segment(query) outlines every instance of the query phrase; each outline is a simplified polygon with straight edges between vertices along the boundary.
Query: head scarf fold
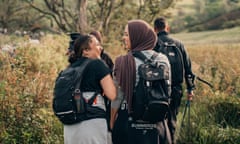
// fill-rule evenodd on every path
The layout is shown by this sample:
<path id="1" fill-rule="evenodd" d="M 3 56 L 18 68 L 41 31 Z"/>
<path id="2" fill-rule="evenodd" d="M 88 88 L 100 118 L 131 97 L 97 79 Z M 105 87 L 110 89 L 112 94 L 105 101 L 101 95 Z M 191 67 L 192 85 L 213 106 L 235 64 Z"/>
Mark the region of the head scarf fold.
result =
<path id="1" fill-rule="evenodd" d="M 117 80 L 123 91 L 126 101 L 127 99 L 128 107 L 128 112 L 131 112 L 132 108 L 132 100 L 135 83 L 136 77 L 136 69 L 134 57 L 132 56 L 132 52 L 137 51 L 149 50 L 154 48 L 156 44 L 157 40 L 157 37 L 154 31 L 149 25 L 149 24 L 142 20 L 132 20 L 128 22 L 128 28 L 131 45 L 130 51 L 125 55 L 124 56 L 120 56 L 116 59 L 114 72 Z"/>

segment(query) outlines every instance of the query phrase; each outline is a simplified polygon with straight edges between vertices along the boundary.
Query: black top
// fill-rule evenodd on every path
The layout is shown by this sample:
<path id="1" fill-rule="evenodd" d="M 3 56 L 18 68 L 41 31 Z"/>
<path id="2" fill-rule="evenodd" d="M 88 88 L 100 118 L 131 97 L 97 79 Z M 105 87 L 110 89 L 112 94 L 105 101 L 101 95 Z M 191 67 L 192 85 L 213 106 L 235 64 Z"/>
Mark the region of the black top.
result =
<path id="1" fill-rule="evenodd" d="M 171 42 L 175 43 L 178 48 L 179 48 L 181 52 L 183 57 L 184 69 L 185 72 L 184 75 L 188 91 L 189 90 L 190 90 L 194 89 L 195 85 L 194 86 L 194 77 L 195 77 L 192 71 L 191 65 L 191 61 L 183 44 L 179 41 L 170 37 L 169 36 L 167 32 L 166 31 L 162 31 L 157 34 L 159 40 L 160 39 L 162 40 L 160 41 L 167 42 Z M 179 82 L 181 83 L 175 84 L 176 85 L 181 85 L 183 81 Z M 191 81 L 192 79 L 193 81 Z M 174 87 L 174 84 L 173 85 Z"/>
<path id="2" fill-rule="evenodd" d="M 112 71 L 114 66 L 114 65 L 112 60 L 110 56 L 108 56 L 110 55 L 105 52 L 102 52 L 101 54 L 101 58 L 107 65 Z"/>
<path id="3" fill-rule="evenodd" d="M 111 71 L 108 67 L 102 60 L 96 59 L 94 60 L 92 60 L 87 66 L 83 74 L 82 82 L 81 87 L 82 92 L 87 91 L 97 91 L 102 93 L 103 91 L 101 87 L 100 82 L 106 75 L 111 74 Z"/>

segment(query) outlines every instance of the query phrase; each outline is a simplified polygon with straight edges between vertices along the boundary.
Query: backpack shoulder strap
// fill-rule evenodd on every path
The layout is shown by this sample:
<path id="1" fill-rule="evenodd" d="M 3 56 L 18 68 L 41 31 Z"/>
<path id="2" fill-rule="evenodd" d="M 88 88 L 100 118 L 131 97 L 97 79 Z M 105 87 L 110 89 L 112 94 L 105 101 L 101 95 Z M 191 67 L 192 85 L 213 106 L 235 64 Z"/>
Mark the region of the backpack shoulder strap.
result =
<path id="1" fill-rule="evenodd" d="M 136 51 L 132 53 L 134 57 L 136 57 L 143 61 L 144 63 L 148 61 L 149 59 L 140 51 Z"/>
<path id="2" fill-rule="evenodd" d="M 153 54 L 150 59 L 145 56 L 141 51 L 135 51 L 137 52 L 133 52 L 133 56 L 138 58 L 144 62 L 145 63 L 152 63 L 154 59 L 159 55 L 156 53 Z"/>
<path id="3" fill-rule="evenodd" d="M 81 65 L 76 68 L 78 73 L 77 75 L 76 82 L 77 82 L 75 86 L 75 93 L 76 91 L 80 92 L 80 87 L 84 71 L 85 71 L 85 69 L 87 66 L 91 61 L 90 59 L 86 59 Z M 98 95 L 100 93 L 96 92 L 95 92 L 93 96 L 88 100 L 88 104 L 92 105 L 95 99 Z"/>
<path id="4" fill-rule="evenodd" d="M 75 86 L 75 90 L 78 89 L 80 89 L 80 85 L 82 80 L 82 76 L 86 67 L 90 62 L 92 60 L 88 59 L 85 59 L 87 60 L 84 60 L 82 64 L 79 66 L 78 65 L 76 69 L 77 71 L 77 75 L 75 81 L 76 85 Z"/>
<path id="5" fill-rule="evenodd" d="M 157 44 L 160 45 L 164 44 L 164 43 L 158 36 Z"/>
<path id="6" fill-rule="evenodd" d="M 168 46 L 173 46 L 177 47 L 177 46 L 173 40 L 171 39 L 170 39 L 166 41 L 164 41 L 160 38 L 159 37 L 157 43 L 160 47 L 161 45 Z"/>
<path id="7" fill-rule="evenodd" d="M 163 52 L 161 48 L 160 50 L 161 46 L 171 47 L 175 47 L 174 48 L 177 54 L 178 53 L 180 55 L 182 63 L 183 63 L 183 58 L 182 53 L 180 49 L 174 41 L 174 40 L 170 38 L 168 41 L 163 41 L 162 39 L 158 38 L 157 45 L 158 43 L 158 49 L 155 49 L 159 52 Z"/>

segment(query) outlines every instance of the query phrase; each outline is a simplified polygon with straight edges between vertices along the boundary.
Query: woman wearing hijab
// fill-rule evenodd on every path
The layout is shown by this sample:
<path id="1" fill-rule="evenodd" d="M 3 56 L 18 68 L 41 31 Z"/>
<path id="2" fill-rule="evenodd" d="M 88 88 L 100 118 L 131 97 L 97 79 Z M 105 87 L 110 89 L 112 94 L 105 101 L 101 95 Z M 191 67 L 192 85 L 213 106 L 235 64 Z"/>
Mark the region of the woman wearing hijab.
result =
<path id="1" fill-rule="evenodd" d="M 165 121 L 163 121 L 153 124 L 147 122 L 141 123 L 134 122 L 130 122 L 131 118 L 134 89 L 138 82 L 139 78 L 137 71 L 138 66 L 143 63 L 141 60 L 133 56 L 133 53 L 136 52 L 141 51 L 147 58 L 151 58 L 152 55 L 157 55 L 155 60 L 159 61 L 163 61 L 167 63 L 170 71 L 170 65 L 168 60 L 166 56 L 160 53 L 157 53 L 153 51 L 157 41 L 157 37 L 154 31 L 145 21 L 141 20 L 131 20 L 125 27 L 123 38 L 126 50 L 127 48 L 129 52 L 125 55 L 117 57 L 115 61 L 114 76 L 118 84 L 118 94 L 116 100 L 112 102 L 111 117 L 110 126 L 113 130 L 112 134 L 113 144 L 150 144 L 171 143 L 169 132 Z M 136 127 L 139 123 L 142 127 L 139 129 Z M 170 91 L 167 93 L 170 94 Z M 170 90 L 170 84 L 169 87 Z"/>

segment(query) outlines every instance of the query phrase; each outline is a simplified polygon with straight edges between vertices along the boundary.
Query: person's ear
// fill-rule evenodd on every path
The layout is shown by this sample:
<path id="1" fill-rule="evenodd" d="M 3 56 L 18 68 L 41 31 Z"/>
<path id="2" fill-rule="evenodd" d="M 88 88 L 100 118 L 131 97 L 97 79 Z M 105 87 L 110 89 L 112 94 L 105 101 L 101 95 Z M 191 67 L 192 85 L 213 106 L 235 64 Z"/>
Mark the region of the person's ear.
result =
<path id="1" fill-rule="evenodd" d="M 91 50 L 87 49 L 84 49 L 82 53 L 82 56 L 88 57 L 89 55 L 89 51 Z"/>
<path id="2" fill-rule="evenodd" d="M 165 29 L 167 31 L 165 32 L 170 32 L 170 27 L 167 25 Z"/>

